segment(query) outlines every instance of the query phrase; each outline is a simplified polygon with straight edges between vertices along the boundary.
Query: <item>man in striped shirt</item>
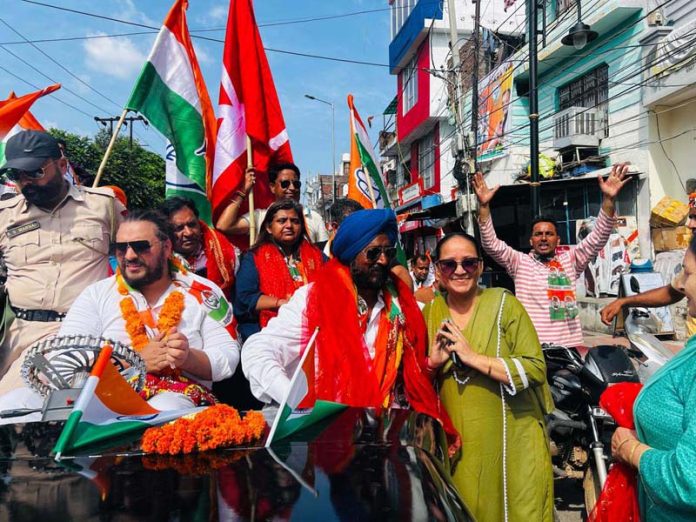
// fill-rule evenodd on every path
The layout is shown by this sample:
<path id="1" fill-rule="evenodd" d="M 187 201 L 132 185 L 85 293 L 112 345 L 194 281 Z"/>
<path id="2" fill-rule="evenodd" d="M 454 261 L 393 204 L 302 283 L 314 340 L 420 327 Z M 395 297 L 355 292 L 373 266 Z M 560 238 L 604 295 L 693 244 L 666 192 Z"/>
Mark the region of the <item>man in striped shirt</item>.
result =
<path id="1" fill-rule="evenodd" d="M 614 226 L 615 198 L 628 180 L 626 176 L 628 164 L 614 165 L 608 179 L 598 178 L 599 187 L 603 195 L 602 207 L 592 232 L 576 246 L 571 246 L 569 250 L 557 253 L 556 248 L 560 242 L 555 222 L 546 218 L 538 218 L 533 222 L 530 240 L 531 250 L 528 254 L 515 250 L 497 237 L 492 222 L 489 205 L 499 186 L 489 189 L 480 172 L 474 176 L 474 186 L 479 202 L 479 222 L 482 244 L 485 251 L 510 274 L 515 283 L 516 295 L 527 311 L 537 331 L 540 342 L 559 344 L 567 346 L 580 346 L 584 343 L 575 300 L 575 290 L 576 280 L 590 262 L 605 245 Z"/>

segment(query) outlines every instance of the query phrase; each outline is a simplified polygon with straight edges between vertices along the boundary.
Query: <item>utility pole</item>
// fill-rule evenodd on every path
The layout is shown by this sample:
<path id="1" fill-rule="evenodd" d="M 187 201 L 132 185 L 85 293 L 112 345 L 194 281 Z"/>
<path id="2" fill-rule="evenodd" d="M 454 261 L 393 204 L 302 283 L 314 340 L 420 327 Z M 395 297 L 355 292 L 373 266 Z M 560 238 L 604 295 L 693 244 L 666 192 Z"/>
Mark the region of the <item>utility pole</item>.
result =
<path id="1" fill-rule="evenodd" d="M 471 129 L 473 136 L 473 143 L 471 147 L 472 168 L 472 172 L 478 172 L 479 168 L 477 159 L 478 145 L 478 129 L 479 107 L 479 91 L 478 87 L 479 79 L 480 55 L 480 12 L 481 0 L 474 0 L 475 4 L 474 35 L 474 65 L 472 73 L 472 120 Z"/>
<path id="2" fill-rule="evenodd" d="M 129 122 L 131 124 L 129 128 L 129 145 L 132 149 L 133 139 L 133 127 L 132 123 L 138 121 L 142 121 L 146 127 L 148 124 L 147 120 L 142 116 L 139 115 L 134 117 L 132 116 L 124 118 L 123 123 L 124 125 L 128 126 Z M 108 123 L 110 128 L 110 135 L 113 136 L 114 128 L 114 123 L 119 121 L 120 117 L 99 117 L 95 116 L 93 119 L 104 126 Z"/>
<path id="3" fill-rule="evenodd" d="M 539 201 L 539 140 L 538 117 L 537 64 L 537 30 L 538 22 L 537 18 L 538 10 L 538 0 L 533 0 L 528 3 L 530 11 L 528 16 L 529 24 L 528 30 L 529 40 L 529 94 L 530 100 L 529 104 L 530 138 L 530 166 L 531 178 L 530 213 L 533 219 L 539 215 L 540 208 Z"/>
<path id="4" fill-rule="evenodd" d="M 447 0 L 450 38 L 450 47 L 452 55 L 454 90 L 453 88 L 455 99 L 453 105 L 455 120 L 455 145 L 451 148 L 455 157 L 455 166 L 464 164 L 464 146 L 462 112 L 461 108 L 462 104 L 460 73 L 460 68 L 461 64 L 458 47 L 458 41 L 457 22 L 455 4 L 455 0 Z M 471 217 L 471 212 L 470 193 L 471 195 L 469 175 L 467 175 L 465 183 L 466 193 L 466 206 L 467 212 L 466 231 L 473 234 L 473 221 Z"/>

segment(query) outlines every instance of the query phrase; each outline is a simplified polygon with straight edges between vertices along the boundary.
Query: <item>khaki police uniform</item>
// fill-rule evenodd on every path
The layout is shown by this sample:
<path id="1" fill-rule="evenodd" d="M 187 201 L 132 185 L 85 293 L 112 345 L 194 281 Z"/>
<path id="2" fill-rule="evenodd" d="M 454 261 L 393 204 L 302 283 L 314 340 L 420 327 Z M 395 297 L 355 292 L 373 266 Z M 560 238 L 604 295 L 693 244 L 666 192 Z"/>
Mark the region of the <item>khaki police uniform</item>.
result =
<path id="1" fill-rule="evenodd" d="M 7 266 L 8 276 L 6 284 L 9 300 L 17 316 L 7 330 L 0 349 L 0 395 L 24 385 L 20 375 L 23 352 L 34 343 L 57 333 L 61 325 L 60 321 L 78 295 L 89 285 L 108 276 L 109 268 L 109 246 L 125 213 L 125 208 L 114 196 L 110 189 L 78 187 L 71 185 L 65 198 L 53 211 L 46 211 L 28 203 L 22 194 L 0 203 L 0 249 Z"/>

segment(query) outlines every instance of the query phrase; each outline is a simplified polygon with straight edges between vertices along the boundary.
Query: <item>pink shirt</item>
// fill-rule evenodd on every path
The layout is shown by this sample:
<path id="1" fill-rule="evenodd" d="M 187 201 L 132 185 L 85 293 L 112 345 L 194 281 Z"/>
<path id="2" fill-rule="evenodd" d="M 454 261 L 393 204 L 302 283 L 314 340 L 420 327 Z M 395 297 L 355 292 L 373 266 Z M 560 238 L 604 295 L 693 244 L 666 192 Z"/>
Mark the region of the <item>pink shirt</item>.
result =
<path id="1" fill-rule="evenodd" d="M 548 285 L 549 270 L 546 265 L 536 260 L 531 252 L 527 254 L 515 250 L 497 237 L 491 219 L 479 223 L 482 245 L 485 251 L 510 274 L 515 283 L 516 296 L 526 309 L 536 329 L 541 343 L 551 343 L 569 346 L 579 346 L 583 344 L 581 324 L 578 317 L 561 321 L 551 321 L 549 312 Z M 573 286 L 588 264 L 605 245 L 614 226 L 615 218 L 608 215 L 601 209 L 597 222 L 588 236 L 575 246 L 571 246 L 569 251 L 561 252 L 556 256 Z"/>

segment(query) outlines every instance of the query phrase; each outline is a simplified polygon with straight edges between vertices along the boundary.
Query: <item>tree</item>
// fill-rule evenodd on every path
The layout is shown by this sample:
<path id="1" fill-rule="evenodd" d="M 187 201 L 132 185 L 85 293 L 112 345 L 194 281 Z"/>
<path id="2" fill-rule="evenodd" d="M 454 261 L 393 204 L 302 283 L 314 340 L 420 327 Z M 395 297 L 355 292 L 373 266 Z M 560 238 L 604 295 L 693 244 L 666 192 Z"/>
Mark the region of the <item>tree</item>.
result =
<path id="1" fill-rule="evenodd" d="M 117 185 L 127 194 L 129 208 L 154 208 L 164 201 L 165 187 L 165 161 L 161 156 L 145 149 L 135 138 L 131 146 L 129 138 L 119 137 L 115 143 L 101 179 L 100 185 Z M 95 175 L 110 140 L 110 133 L 106 130 L 101 130 L 93 139 L 57 129 L 48 130 L 55 138 L 65 140 L 68 158 L 73 165 Z"/>

